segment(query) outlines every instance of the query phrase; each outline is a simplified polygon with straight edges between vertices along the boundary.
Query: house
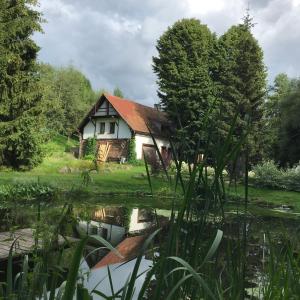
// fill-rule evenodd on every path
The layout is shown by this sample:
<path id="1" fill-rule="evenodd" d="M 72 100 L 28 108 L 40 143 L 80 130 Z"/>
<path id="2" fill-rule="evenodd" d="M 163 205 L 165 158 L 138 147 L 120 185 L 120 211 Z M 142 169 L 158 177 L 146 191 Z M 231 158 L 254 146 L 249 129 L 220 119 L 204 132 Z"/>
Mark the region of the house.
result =
<path id="1" fill-rule="evenodd" d="M 149 209 L 141 208 L 135 208 L 131 209 L 128 216 L 124 207 L 107 207 L 95 210 L 91 218 L 88 222 L 84 220 L 79 220 L 77 227 L 77 231 L 80 236 L 91 235 L 98 235 L 102 237 L 108 241 L 114 246 L 121 242 L 126 234 L 132 235 L 139 234 L 148 230 L 155 225 L 155 216 L 153 210 Z"/>
<path id="2" fill-rule="evenodd" d="M 142 159 L 145 152 L 147 156 L 153 156 L 156 152 L 151 134 L 154 136 L 158 147 L 164 158 L 169 157 L 171 153 L 168 138 L 170 125 L 165 113 L 155 108 L 143 105 L 135 102 L 105 93 L 99 97 L 99 99 L 82 121 L 78 129 L 80 137 L 80 146 L 79 155 L 82 156 L 84 152 L 84 146 L 88 138 L 96 137 L 98 148 L 98 161 L 118 161 L 123 157 L 128 158 L 130 139 L 135 138 L 135 148 L 138 159 Z"/>

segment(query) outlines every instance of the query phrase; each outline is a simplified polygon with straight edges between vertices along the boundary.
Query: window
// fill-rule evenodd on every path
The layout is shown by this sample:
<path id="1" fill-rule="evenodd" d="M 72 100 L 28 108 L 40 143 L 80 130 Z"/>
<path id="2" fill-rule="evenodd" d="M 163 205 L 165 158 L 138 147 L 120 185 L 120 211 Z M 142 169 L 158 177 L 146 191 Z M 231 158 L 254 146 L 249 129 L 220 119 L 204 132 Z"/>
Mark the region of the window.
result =
<path id="1" fill-rule="evenodd" d="M 115 132 L 115 122 L 110 122 L 110 129 L 109 133 L 112 134 L 116 133 Z"/>
<path id="2" fill-rule="evenodd" d="M 104 134 L 105 132 L 105 122 L 100 122 L 100 128 L 99 132 L 100 134 Z"/>

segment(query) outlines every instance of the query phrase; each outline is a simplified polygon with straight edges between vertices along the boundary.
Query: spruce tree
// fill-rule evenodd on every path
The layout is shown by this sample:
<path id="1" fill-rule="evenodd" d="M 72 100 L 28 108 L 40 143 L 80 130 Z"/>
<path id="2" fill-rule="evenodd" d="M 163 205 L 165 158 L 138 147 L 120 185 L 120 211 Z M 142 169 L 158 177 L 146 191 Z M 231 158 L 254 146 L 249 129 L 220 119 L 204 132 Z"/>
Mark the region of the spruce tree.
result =
<path id="1" fill-rule="evenodd" d="M 33 9 L 37 3 L 33 0 L 1 0 L 0 5 L 0 92 L 0 158 L 2 164 L 15 168 L 19 168 L 22 166 L 31 167 L 37 164 L 41 159 L 41 152 L 40 147 L 42 135 L 43 123 L 43 118 L 40 107 L 42 97 L 39 91 L 39 82 L 36 63 L 36 59 L 39 48 L 32 39 L 33 32 L 41 31 L 41 14 Z"/>
<path id="2" fill-rule="evenodd" d="M 221 99 L 222 97 L 221 109 L 223 112 L 222 118 L 225 124 L 230 124 L 231 120 L 237 115 L 234 134 L 237 141 L 248 131 L 248 148 L 250 152 L 250 156 L 253 162 L 259 157 L 261 147 L 260 143 L 261 139 L 260 133 L 261 131 L 263 111 L 263 104 L 266 94 L 266 69 L 263 60 L 263 52 L 257 41 L 251 32 L 253 25 L 251 19 L 247 13 L 243 23 L 232 27 L 220 38 L 219 42 L 224 51 L 223 62 L 222 60 L 220 75 L 222 86 Z"/>
<path id="3" fill-rule="evenodd" d="M 206 115 L 210 110 L 216 99 L 217 91 L 213 76 L 215 74 L 217 62 L 217 55 L 216 50 L 217 40 L 215 35 L 211 33 L 207 26 L 202 24 L 199 20 L 193 19 L 184 19 L 178 21 L 165 32 L 159 39 L 156 47 L 158 52 L 158 56 L 153 58 L 153 68 L 158 78 L 157 82 L 159 87 L 158 94 L 163 108 L 168 114 L 170 119 L 176 127 L 176 135 L 181 144 L 185 143 L 191 149 L 195 149 L 198 142 L 204 139 L 204 132 L 203 123 Z"/>

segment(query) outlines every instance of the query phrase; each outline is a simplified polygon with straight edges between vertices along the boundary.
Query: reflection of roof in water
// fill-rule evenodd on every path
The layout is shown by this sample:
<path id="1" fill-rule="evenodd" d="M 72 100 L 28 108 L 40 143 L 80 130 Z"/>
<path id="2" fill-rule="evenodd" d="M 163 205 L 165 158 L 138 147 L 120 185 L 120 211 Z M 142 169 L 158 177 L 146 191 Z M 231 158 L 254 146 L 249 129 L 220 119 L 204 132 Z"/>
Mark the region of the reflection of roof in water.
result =
<path id="1" fill-rule="evenodd" d="M 138 255 L 140 249 L 146 237 L 146 235 L 142 235 L 144 236 L 136 236 L 127 238 L 120 243 L 116 248 L 122 256 L 122 258 L 118 256 L 113 252 L 111 251 L 92 268 L 95 269 L 103 267 L 109 265 L 123 262 L 128 261 L 134 258 Z"/>
<path id="2" fill-rule="evenodd" d="M 91 272 L 84 276 L 84 287 L 86 287 L 90 293 L 94 290 L 100 291 L 109 297 L 112 293 L 107 268 L 99 268 L 95 269 L 92 269 Z M 119 263 L 111 265 L 110 266 L 112 285 L 115 291 L 119 290 L 124 287 L 128 278 L 132 273 L 136 263 L 136 258 L 124 264 L 125 263 Z M 138 270 L 138 275 L 135 281 L 134 286 L 134 290 L 132 298 L 134 300 L 136 300 L 143 284 L 146 278 L 147 272 L 153 265 L 152 261 L 148 260 L 143 257 L 140 263 Z M 80 268 L 83 272 L 81 273 L 85 273 L 89 271 L 88 265 L 84 261 Z M 103 299 L 103 297 L 93 293 L 93 299 L 98 300 Z"/>

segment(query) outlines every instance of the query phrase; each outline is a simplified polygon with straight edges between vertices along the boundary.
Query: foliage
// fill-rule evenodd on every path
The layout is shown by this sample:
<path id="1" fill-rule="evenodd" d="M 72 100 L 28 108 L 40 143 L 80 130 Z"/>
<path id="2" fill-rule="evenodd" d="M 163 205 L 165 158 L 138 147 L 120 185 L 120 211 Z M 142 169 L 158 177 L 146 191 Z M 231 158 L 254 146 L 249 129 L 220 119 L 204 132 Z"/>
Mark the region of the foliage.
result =
<path id="1" fill-rule="evenodd" d="M 300 110 L 300 80 L 298 80 L 296 85 L 290 92 L 286 97 L 284 97 L 280 104 L 281 118 L 281 123 L 279 135 L 279 160 L 282 166 L 291 165 L 297 163 L 300 159 L 300 124 L 299 120 Z"/>
<path id="2" fill-rule="evenodd" d="M 156 47 L 158 52 L 158 56 L 153 58 L 153 68 L 158 78 L 158 84 L 159 88 L 158 95 L 161 101 L 162 106 L 167 113 L 170 119 L 175 125 L 177 132 L 176 136 L 181 145 L 185 145 L 185 152 L 193 152 L 199 140 L 204 139 L 203 130 L 204 117 L 212 117 L 207 113 L 212 109 L 217 93 L 217 88 L 214 82 L 214 76 L 218 65 L 217 41 L 216 37 L 210 31 L 206 25 L 201 24 L 199 20 L 193 19 L 183 19 L 174 23 L 159 39 Z"/>
<path id="3" fill-rule="evenodd" d="M 119 87 L 116 87 L 113 92 L 113 95 L 121 98 L 125 98 L 124 97 L 123 93 Z"/>
<path id="4" fill-rule="evenodd" d="M 43 112 L 47 119 L 47 125 L 46 127 L 50 135 L 53 132 L 59 133 L 70 136 L 74 133 L 83 117 L 94 102 L 96 98 L 96 94 L 93 90 L 89 81 L 84 74 L 72 66 L 56 68 L 48 64 L 39 63 L 39 73 L 43 95 Z"/>
<path id="5" fill-rule="evenodd" d="M 19 183 L 7 185 L 0 185 L 0 197 L 1 201 L 9 202 L 10 201 L 29 201 L 33 200 L 46 201 L 53 200 L 56 194 L 56 189 L 49 185 L 48 184 L 40 183 L 28 182 L 30 183 Z"/>
<path id="6" fill-rule="evenodd" d="M 47 280 L 50 270 L 57 270 L 57 276 L 61 275 L 61 261 L 58 255 L 54 265 L 44 264 L 34 264 L 34 268 L 30 270 L 30 274 L 34 279 L 35 286 L 30 283 L 29 287 L 33 289 L 35 295 L 42 297 L 42 292 L 49 290 L 55 300 L 60 299 L 59 294 L 64 295 L 64 299 L 71 299 L 76 292 L 80 295 L 79 290 L 86 295 L 86 299 L 90 298 L 92 294 L 97 294 L 106 299 L 132 299 L 137 283 L 140 278 L 140 267 L 141 261 L 145 254 L 152 258 L 153 264 L 148 268 L 146 278 L 142 283 L 138 298 L 161 299 L 244 299 L 246 294 L 247 275 L 249 271 L 247 264 L 251 258 L 247 255 L 249 250 L 247 208 L 247 186 L 246 186 L 243 212 L 239 217 L 237 228 L 242 229 L 231 239 L 223 240 L 223 232 L 219 228 L 224 225 L 223 205 L 227 198 L 222 172 L 229 159 L 236 155 L 240 145 L 236 145 L 237 149 L 228 146 L 227 142 L 215 146 L 213 153 L 222 153 L 213 160 L 214 164 L 210 174 L 205 171 L 209 166 L 206 158 L 209 154 L 204 152 L 204 161 L 188 164 L 189 173 L 186 178 L 182 181 L 181 170 L 182 161 L 174 157 L 176 168 L 174 181 L 172 181 L 166 169 L 164 169 L 165 180 L 169 183 L 169 190 L 182 196 L 182 200 L 176 210 L 173 202 L 169 223 L 165 228 L 156 230 L 147 237 L 137 257 L 132 271 L 122 287 L 118 290 L 114 287 L 109 268 L 108 273 L 112 296 L 106 295 L 96 287 L 89 293 L 82 284 L 83 280 L 78 272 L 86 240 L 81 241 L 74 254 L 67 276 L 67 281 L 60 286 L 57 296 L 53 295 L 56 286 L 52 276 L 49 277 L 50 285 Z M 297 297 L 299 289 L 299 261 L 293 254 L 294 248 L 288 243 L 279 243 L 279 252 L 271 241 L 268 245 L 264 244 L 264 250 L 268 247 L 266 252 L 268 269 L 264 270 L 263 284 L 258 287 L 263 299 L 270 299 L 280 291 L 285 296 L 292 299 Z M 3 286 L 4 295 L 9 297 L 13 292 L 19 296 L 21 292 L 24 299 L 33 299 L 27 296 L 27 288 L 20 289 L 18 285 L 13 285 L 14 280 L 10 271 L 12 267 L 10 258 L 7 270 L 7 282 Z M 101 243 L 110 250 L 118 254 L 103 238 Z M 148 175 L 148 181 L 152 188 L 153 178 Z M 23 271 L 21 278 L 24 279 L 27 272 Z M 195 153 L 196 159 L 200 153 Z M 208 180 L 208 175 L 213 179 Z"/>
<path id="7" fill-rule="evenodd" d="M 261 156 L 260 149 L 262 148 L 261 143 L 262 140 L 261 133 L 264 99 L 266 95 L 266 69 L 263 60 L 263 52 L 257 41 L 251 32 L 252 22 L 248 14 L 244 19 L 243 24 L 232 26 L 225 34 L 220 37 L 220 46 L 225 51 L 222 59 L 220 75 L 222 101 L 220 105 L 220 117 L 226 125 L 223 131 L 228 132 L 227 128 L 231 121 L 236 118 L 233 138 L 240 139 L 248 130 L 247 139 L 247 148 L 249 152 L 250 162 L 256 162 Z M 234 170 L 234 166 L 230 169 L 232 173 L 240 172 L 241 164 L 237 164 L 240 170 Z M 245 158 L 245 154 L 243 150 L 239 159 L 242 162 Z"/>
<path id="8" fill-rule="evenodd" d="M 97 141 L 95 137 L 91 138 L 89 138 L 86 140 L 85 149 L 85 156 L 92 157 L 93 157 L 94 160 L 95 158 L 96 157 L 98 148 L 97 147 Z"/>
<path id="9" fill-rule="evenodd" d="M 274 162 L 275 161 L 267 161 L 253 167 L 254 177 L 254 181 L 256 186 L 263 187 L 276 188 L 280 188 L 282 187 L 280 182 L 281 182 L 283 175 L 283 173 Z"/>
<path id="10" fill-rule="evenodd" d="M 136 144 L 135 137 L 132 137 L 129 142 L 128 151 L 128 162 L 132 164 L 135 164 L 137 161 Z"/>
<path id="11" fill-rule="evenodd" d="M 285 170 L 281 169 L 272 161 L 267 161 L 254 167 L 253 170 L 255 174 L 254 178 L 254 182 L 256 186 L 261 187 L 284 189 L 294 191 L 300 191 L 300 164 L 293 166 L 295 167 L 285 169 Z"/>
<path id="12" fill-rule="evenodd" d="M 58 246 L 58 235 L 60 232 L 60 227 L 66 222 L 66 218 L 69 214 L 70 210 L 68 206 L 64 206 L 61 210 L 55 225 L 51 226 L 46 229 L 44 225 L 39 218 L 39 214 L 37 215 L 38 219 L 36 231 L 42 230 L 44 232 L 36 233 L 36 243 L 33 248 L 33 256 L 25 255 L 21 266 L 20 272 L 15 275 L 13 271 L 13 266 L 14 246 L 18 243 L 18 239 L 16 239 L 12 242 L 7 263 L 6 282 L 0 282 L 0 299 L 19 299 L 26 300 L 38 298 L 41 299 L 60 299 L 59 294 L 56 289 L 58 284 L 66 269 L 61 267 L 64 262 L 62 261 L 65 244 Z M 44 233 L 48 232 L 47 242 L 43 241 L 42 255 L 38 250 L 39 244 L 40 233 L 44 234 Z M 53 253 L 54 245 L 57 249 L 57 253 Z M 41 229 L 37 227 L 42 226 Z"/>
<path id="13" fill-rule="evenodd" d="M 40 90 L 36 59 L 39 48 L 31 38 L 34 33 L 41 30 L 41 13 L 35 10 L 36 2 L 28 0 L 18 1 L 1 0 L 0 6 L 0 88 L 0 163 L 17 169 L 23 167 L 31 168 L 36 165 L 41 161 L 41 151 L 40 146 L 43 138 L 44 118 L 41 110 L 42 96 Z"/>
<path id="14" fill-rule="evenodd" d="M 263 148 L 264 152 L 264 158 L 279 161 L 279 138 L 281 123 L 281 103 L 283 99 L 287 96 L 290 90 L 291 86 L 291 81 L 286 74 L 282 73 L 277 75 L 274 80 L 274 85 L 270 87 L 270 91 L 267 99 L 264 105 L 264 126 L 263 130 L 264 134 L 263 138 L 264 146 Z"/>
<path id="15" fill-rule="evenodd" d="M 78 147 L 79 141 L 78 143 L 78 138 L 67 138 L 66 136 L 59 134 L 55 134 L 57 135 L 52 135 L 51 139 L 42 145 L 42 150 L 45 156 L 44 160 L 52 156 L 52 157 L 55 156 L 64 155 L 64 152 L 68 152 L 72 148 Z"/>
<path id="16" fill-rule="evenodd" d="M 278 74 L 275 79 L 268 98 L 265 104 L 265 108 L 264 121 L 265 125 L 262 131 L 265 134 L 262 140 L 264 144 L 265 158 L 274 160 L 282 166 L 287 167 L 296 163 L 300 160 L 300 146 L 299 142 L 300 130 L 298 119 L 300 111 L 300 80 L 288 78 L 286 74 Z"/>

